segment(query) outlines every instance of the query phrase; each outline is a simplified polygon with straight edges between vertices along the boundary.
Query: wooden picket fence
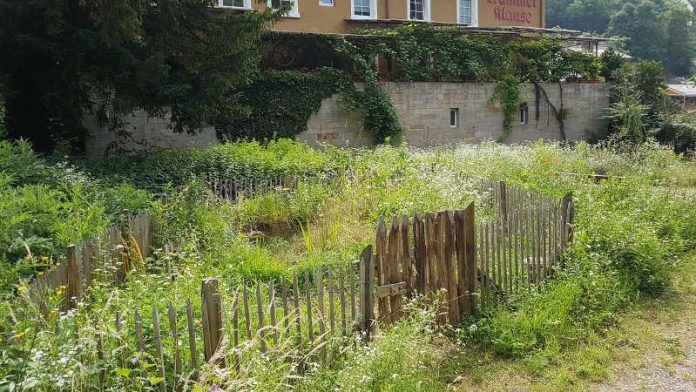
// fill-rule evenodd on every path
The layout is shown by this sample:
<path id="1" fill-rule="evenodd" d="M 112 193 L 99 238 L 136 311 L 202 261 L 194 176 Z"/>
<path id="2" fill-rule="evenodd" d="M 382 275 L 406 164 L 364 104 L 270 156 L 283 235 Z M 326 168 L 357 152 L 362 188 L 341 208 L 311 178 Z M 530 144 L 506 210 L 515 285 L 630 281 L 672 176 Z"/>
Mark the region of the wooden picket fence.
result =
<path id="1" fill-rule="evenodd" d="M 370 297 L 365 303 L 377 302 L 378 315 L 366 314 L 366 326 L 392 323 L 403 315 L 402 304 L 404 298 L 414 294 L 431 295 L 443 291 L 446 298 L 438 321 L 443 324 L 457 325 L 464 317 L 475 314 L 478 309 L 491 305 L 518 291 L 543 281 L 550 276 L 561 261 L 561 256 L 568 243 L 572 241 L 574 210 L 572 193 L 560 199 L 508 186 L 505 182 L 489 182 L 491 204 L 498 210 L 494 220 L 477 222 L 473 202 L 464 210 L 417 214 L 411 219 L 406 216 L 392 216 L 390 229 L 381 216 L 377 228 L 375 254 L 362 261 L 369 264 L 367 270 L 375 269 L 376 281 L 368 279 L 375 289 L 366 291 Z"/>
<path id="2" fill-rule="evenodd" d="M 183 298 L 173 303 L 152 305 L 152 312 L 135 309 L 131 314 L 105 313 L 98 316 L 99 327 L 76 332 L 96 342 L 98 360 L 108 363 L 121 363 L 122 368 L 137 368 L 124 357 L 137 356 L 155 365 L 149 372 L 158 376 L 160 390 L 184 390 L 192 385 L 205 362 L 227 368 L 234 374 L 241 374 L 250 356 L 259 351 L 297 364 L 297 372 L 302 373 L 309 362 L 329 362 L 336 347 L 345 344 L 344 339 L 361 330 L 368 339 L 377 326 L 393 323 L 404 316 L 404 303 L 416 295 L 444 297 L 438 317 L 439 324 L 457 325 L 466 317 L 547 279 L 561 262 L 562 252 L 572 239 L 574 207 L 572 194 L 557 198 L 512 187 L 503 182 L 486 183 L 490 197 L 487 201 L 497 213 L 492 219 L 477 220 L 474 203 L 461 210 L 392 217 L 389 227 L 385 218 L 379 218 L 374 245 L 367 246 L 358 260 L 343 266 L 328 267 L 267 282 L 244 282 L 235 289 L 222 291 L 217 278 L 202 280 L 200 299 Z M 143 217 L 139 224 L 130 219 L 126 237 L 123 228 L 110 230 L 100 241 L 69 249 L 66 266 L 55 274 L 53 285 L 67 284 L 69 300 L 79 299 L 95 271 L 94 255 L 110 252 L 119 267 L 113 272 L 117 279 L 131 267 L 124 259 L 124 247 L 146 253 L 150 248 L 149 217 Z M 167 321 L 160 322 L 160 314 L 166 314 Z M 105 333 L 106 326 L 112 326 L 112 333 Z"/>
<path id="3" fill-rule="evenodd" d="M 152 216 L 148 214 L 133 217 L 124 209 L 123 214 L 125 218 L 123 223 L 110 225 L 104 234 L 100 237 L 95 237 L 80 244 L 67 246 L 65 257 L 59 260 L 58 264 L 41 276 L 33 280 L 30 287 L 30 295 L 38 303 L 42 303 L 44 294 L 54 292 L 61 287 L 65 287 L 65 300 L 62 305 L 66 309 L 74 308 L 98 274 L 100 279 L 118 283 L 123 282 L 129 272 L 142 264 L 143 259 L 151 255 L 153 246 L 152 226 L 153 220 Z"/>
<path id="4" fill-rule="evenodd" d="M 96 342 L 97 357 L 105 363 L 121 363 L 123 367 L 138 368 L 125 358 L 136 358 L 156 365 L 148 371 L 162 379 L 158 384 L 160 390 L 187 390 L 195 380 L 205 362 L 239 371 L 250 351 L 279 355 L 298 364 L 298 372 L 303 372 L 309 362 L 324 362 L 330 360 L 334 349 L 333 343 L 349 337 L 358 329 L 360 319 L 359 306 L 360 287 L 357 274 L 358 262 L 346 266 L 323 269 L 267 282 L 243 282 L 230 297 L 221 292 L 219 279 L 215 278 L 202 280 L 200 301 L 197 305 L 190 298 L 175 304 L 169 302 L 165 310 L 153 304 L 151 313 L 146 317 L 137 309 L 130 315 L 115 313 L 101 315 L 98 322 L 102 329 L 89 328 L 77 333 Z M 103 332 L 109 324 L 113 326 L 111 335 Z M 166 313 L 168 322 L 160 322 L 160 315 Z"/>
<path id="5" fill-rule="evenodd" d="M 270 193 L 277 190 L 289 189 L 290 190 L 296 189 L 301 184 L 313 184 L 330 181 L 339 174 L 335 171 L 322 172 L 324 173 L 300 175 L 279 175 L 268 177 L 257 178 L 249 177 L 230 177 L 222 175 L 212 174 L 206 175 L 206 182 L 210 190 L 221 199 L 233 202 L 243 198 L 255 197 Z"/>

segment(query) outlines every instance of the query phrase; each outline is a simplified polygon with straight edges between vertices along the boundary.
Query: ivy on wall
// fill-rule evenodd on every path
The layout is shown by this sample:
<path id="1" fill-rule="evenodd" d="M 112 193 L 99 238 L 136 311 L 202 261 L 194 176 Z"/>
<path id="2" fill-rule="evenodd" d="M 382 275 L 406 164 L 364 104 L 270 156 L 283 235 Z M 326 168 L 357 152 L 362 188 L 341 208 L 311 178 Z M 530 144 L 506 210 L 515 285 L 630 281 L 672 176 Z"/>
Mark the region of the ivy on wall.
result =
<path id="1" fill-rule="evenodd" d="M 599 60 L 590 55 L 567 50 L 559 41 L 470 35 L 462 34 L 458 30 L 417 24 L 390 29 L 362 31 L 350 36 L 337 36 L 308 34 L 268 33 L 264 40 L 262 65 L 268 70 L 263 71 L 244 89 L 239 92 L 246 107 L 224 131 L 230 137 L 256 138 L 291 137 L 305 131 L 309 117 L 320 108 L 322 100 L 338 93 L 348 108 L 363 115 L 365 129 L 373 134 L 378 143 L 396 140 L 402 130 L 393 104 L 380 83 L 385 78 L 397 81 L 498 82 L 493 100 L 501 104 L 504 114 L 503 142 L 511 134 L 521 102 L 520 95 L 522 83 L 555 83 L 575 79 L 597 79 L 600 68 Z M 389 69 L 378 69 L 377 58 L 393 66 Z M 363 88 L 357 89 L 354 82 L 362 83 Z"/>
<path id="2" fill-rule="evenodd" d="M 503 134 L 498 141 L 503 142 L 508 139 L 513 129 L 518 111 L 522 103 L 520 95 L 522 86 L 520 80 L 513 75 L 509 74 L 502 78 L 496 85 L 493 96 L 491 98 L 491 102 L 498 102 L 502 106 L 503 112 Z"/>

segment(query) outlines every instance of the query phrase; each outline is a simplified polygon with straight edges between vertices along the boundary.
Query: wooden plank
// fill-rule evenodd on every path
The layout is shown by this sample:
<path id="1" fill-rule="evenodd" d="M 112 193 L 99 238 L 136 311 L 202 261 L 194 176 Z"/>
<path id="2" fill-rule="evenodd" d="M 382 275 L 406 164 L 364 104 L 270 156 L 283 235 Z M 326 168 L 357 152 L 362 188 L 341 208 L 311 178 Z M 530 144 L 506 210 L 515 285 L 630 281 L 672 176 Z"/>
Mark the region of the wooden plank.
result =
<path id="1" fill-rule="evenodd" d="M 252 340 L 251 320 L 248 293 L 246 285 L 243 281 L 242 286 L 243 302 L 244 308 L 245 328 L 247 340 Z"/>
<path id="2" fill-rule="evenodd" d="M 426 264 L 426 288 L 423 294 L 432 294 L 436 292 L 436 288 L 437 282 L 435 266 L 437 255 L 436 232 L 436 215 L 432 213 L 427 213 L 425 219 L 425 234 Z"/>
<path id="3" fill-rule="evenodd" d="M 391 228 L 389 234 L 387 252 L 388 275 L 386 284 L 397 283 L 401 281 L 402 275 L 400 271 L 400 266 L 401 262 L 400 257 L 400 237 L 399 220 L 397 216 L 393 216 Z M 402 312 L 401 295 L 394 295 L 389 298 L 390 302 L 390 313 L 388 318 L 388 322 L 393 322 L 401 318 Z"/>
<path id="4" fill-rule="evenodd" d="M 66 300 L 67 308 L 72 309 L 76 308 L 81 296 L 81 285 L 80 268 L 77 249 L 75 245 L 69 245 L 67 248 L 66 264 L 67 262 L 67 275 Z"/>
<path id="5" fill-rule="evenodd" d="M 456 327 L 460 322 L 460 316 L 456 273 L 454 257 L 455 243 L 455 239 L 454 218 L 451 212 L 447 211 L 440 214 L 443 231 L 443 243 L 444 263 L 444 267 L 442 276 L 447 293 L 447 316 L 449 324 Z"/>
<path id="6" fill-rule="evenodd" d="M 415 290 L 421 294 L 426 294 L 426 281 L 427 261 L 426 244 L 425 225 L 419 214 L 416 214 L 413 221 L 414 241 L 414 252 L 416 275 L 416 281 Z"/>
<path id="7" fill-rule="evenodd" d="M 387 231 L 385 222 L 383 217 L 380 217 L 378 224 L 375 243 L 376 247 L 376 259 L 378 282 L 380 286 L 388 284 L 389 274 L 389 267 L 387 259 Z M 390 302 L 389 298 L 380 298 L 378 301 L 379 323 L 389 323 L 390 317 L 390 311 L 389 306 Z"/>
<path id="8" fill-rule="evenodd" d="M 466 251 L 467 239 L 465 233 L 465 212 L 462 210 L 457 210 L 454 214 L 454 218 L 456 254 L 456 260 L 457 290 L 460 314 L 465 315 L 469 314 L 469 298 L 467 284 Z"/>
<path id="9" fill-rule="evenodd" d="M 276 316 L 276 309 L 275 304 L 276 300 L 275 297 L 276 293 L 275 290 L 274 281 L 270 280 L 268 284 L 269 292 L 269 303 L 270 321 L 270 325 L 273 329 L 273 343 L 277 348 L 278 342 L 278 328 Z"/>
<path id="10" fill-rule="evenodd" d="M 241 364 L 241 355 L 239 351 L 239 345 L 240 341 L 239 336 L 239 298 L 240 294 L 239 289 L 237 289 L 234 296 L 232 314 L 232 327 L 233 349 L 235 353 L 235 357 L 234 370 L 239 371 Z M 193 343 L 195 346 L 195 341 Z"/>
<path id="11" fill-rule="evenodd" d="M 403 295 L 407 294 L 407 282 L 401 282 L 378 287 L 375 291 L 375 298 L 392 297 L 398 295 Z"/>
<path id="12" fill-rule="evenodd" d="M 500 282 L 504 293 L 508 291 L 510 282 L 509 281 L 508 257 L 507 252 L 507 222 L 504 218 L 498 221 L 498 243 L 499 257 L 502 261 L 502 269 L 501 274 L 502 278 Z"/>
<path id="13" fill-rule="evenodd" d="M 350 291 L 350 313 L 352 322 L 355 322 L 356 318 L 356 288 L 354 282 L 354 272 L 353 263 L 348 264 L 348 283 Z"/>
<path id="14" fill-rule="evenodd" d="M 542 255 L 541 242 L 541 207 L 537 206 L 535 209 L 534 220 L 535 231 L 534 233 L 535 237 L 534 240 L 536 248 L 537 270 L 537 284 L 543 280 L 542 260 L 541 255 Z"/>
<path id="15" fill-rule="evenodd" d="M 261 287 L 260 282 L 256 282 L 256 302 L 257 306 L 258 328 L 258 334 L 260 345 L 260 349 L 262 353 L 267 352 L 267 344 L 265 334 L 265 323 L 264 306 L 262 298 Z"/>
<path id="16" fill-rule="evenodd" d="M 210 361 L 217 352 L 223 339 L 223 318 L 221 297 L 219 291 L 219 281 L 215 278 L 203 280 L 201 286 L 202 321 L 204 338 L 204 353 L 206 361 Z M 224 356 L 216 363 L 224 367 Z"/>
<path id="17" fill-rule="evenodd" d="M 360 306 L 360 329 L 368 335 L 371 330 L 373 321 L 371 295 L 371 283 L 369 280 L 371 264 L 370 261 L 372 258 L 372 246 L 367 246 L 363 251 L 360 257 L 360 292 L 359 296 Z"/>
<path id="18" fill-rule="evenodd" d="M 305 281 L 306 308 L 308 327 L 308 340 L 310 349 L 314 341 L 314 335 L 313 324 L 312 311 L 311 290 L 311 286 L 309 272 L 305 271 L 304 277 Z"/>
<path id="19" fill-rule="evenodd" d="M 158 384 L 160 391 L 165 392 L 167 391 L 166 374 L 164 356 L 162 345 L 162 340 L 158 313 L 156 305 L 153 305 L 153 311 L 152 315 L 153 319 L 153 326 L 154 338 L 158 363 L 159 376 L 163 380 Z"/>
<path id="20" fill-rule="evenodd" d="M 481 307 L 484 308 L 487 302 L 488 294 L 486 280 L 488 278 L 487 271 L 486 253 L 485 238 L 485 225 L 479 224 L 479 253 L 479 266 L 481 273 L 482 277 L 481 288 Z"/>
<path id="21" fill-rule="evenodd" d="M 316 276 L 317 301 L 318 313 L 318 320 L 320 336 L 322 358 L 326 358 L 326 352 L 325 347 L 326 341 L 325 318 L 324 288 L 323 275 L 323 270 L 321 267 L 317 269 Z"/>
<path id="22" fill-rule="evenodd" d="M 520 246 L 520 231 L 519 210 L 513 214 L 513 239 L 514 243 L 513 250 L 513 254 L 515 269 L 515 273 L 516 277 L 515 282 L 516 283 L 515 288 L 516 292 L 520 289 L 520 285 L 522 277 L 521 273 L 520 264 L 520 255 L 519 250 Z"/>
<path id="23" fill-rule="evenodd" d="M 343 267 L 339 271 L 339 298 L 341 310 L 342 334 L 346 336 L 348 332 L 347 327 L 348 324 L 346 319 L 347 315 L 346 308 L 346 304 L 345 273 Z"/>
<path id="24" fill-rule="evenodd" d="M 294 274 L 293 277 L 294 306 L 295 318 L 295 322 L 297 337 L 297 341 L 298 349 L 301 350 L 302 348 L 302 338 L 301 315 L 300 301 L 299 288 L 299 282 L 298 278 L 296 274 Z"/>
<path id="25" fill-rule="evenodd" d="M 283 318 L 285 334 L 289 334 L 290 324 L 290 319 L 288 299 L 287 290 L 287 285 L 285 277 L 281 275 L 281 291 L 283 311 L 284 320 Z"/>
<path id="26" fill-rule="evenodd" d="M 467 208 L 464 213 L 465 259 L 465 278 L 467 290 L 468 315 L 476 315 L 477 311 L 476 296 L 478 291 L 476 286 L 478 280 L 477 273 L 478 269 L 476 263 L 476 256 L 477 252 L 476 245 L 475 207 L 475 205 L 473 201 Z"/>
<path id="27" fill-rule="evenodd" d="M 409 219 L 407 215 L 402 215 L 399 230 L 400 230 L 401 250 L 401 263 L 403 271 L 402 272 L 402 280 L 407 283 L 407 290 L 411 293 L 414 287 L 413 270 L 413 264 L 411 254 L 411 248 L 409 238 Z"/>
<path id="28" fill-rule="evenodd" d="M 541 219 L 542 249 L 543 271 L 543 278 L 546 279 L 549 273 L 549 263 L 548 240 L 548 210 L 546 205 L 542 205 L 541 212 Z"/>
<path id="29" fill-rule="evenodd" d="M 335 289 L 334 288 L 333 269 L 330 264 L 328 267 L 328 285 L 327 289 L 328 293 L 329 317 L 330 321 L 330 327 L 332 334 L 335 330 L 335 317 L 334 296 Z"/>

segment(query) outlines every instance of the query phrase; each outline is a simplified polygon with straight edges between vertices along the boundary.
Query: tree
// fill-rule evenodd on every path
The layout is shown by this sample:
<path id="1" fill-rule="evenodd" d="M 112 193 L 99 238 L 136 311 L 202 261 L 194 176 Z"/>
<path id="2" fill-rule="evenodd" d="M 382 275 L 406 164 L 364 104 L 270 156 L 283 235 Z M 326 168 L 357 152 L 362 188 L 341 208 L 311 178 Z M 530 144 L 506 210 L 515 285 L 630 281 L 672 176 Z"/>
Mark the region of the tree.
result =
<path id="1" fill-rule="evenodd" d="M 619 0 L 549 0 L 547 4 L 547 20 L 549 26 L 559 26 L 570 29 L 580 30 L 585 32 L 604 33 L 607 31 L 610 19 L 620 5 Z"/>
<path id="2" fill-rule="evenodd" d="M 629 38 L 628 48 L 633 56 L 642 59 L 659 60 L 664 57 L 666 49 L 666 43 L 668 36 L 664 24 L 664 20 L 661 15 L 661 6 L 652 0 L 642 0 L 637 3 L 629 2 L 625 4 L 621 10 L 612 17 L 609 26 L 609 33 L 612 35 L 620 36 Z"/>
<path id="3" fill-rule="evenodd" d="M 694 38 L 694 13 L 690 10 L 682 3 L 671 3 L 664 17 L 668 39 L 666 43 L 667 50 L 663 61 L 667 74 L 677 76 L 686 76 L 691 73 L 692 65 L 692 60 L 696 51 L 696 41 Z"/>
<path id="4" fill-rule="evenodd" d="M 212 13 L 209 7 L 209 0 L 69 0 L 63 1 L 41 0 L 0 0 L 0 74 L 8 73 L 6 106 L 8 132 L 13 137 L 29 137 L 40 150 L 49 150 L 57 140 L 68 140 L 79 148 L 83 137 L 82 120 L 85 110 L 97 110 L 102 119 L 117 127 L 114 114 L 128 113 L 138 106 L 153 114 L 161 114 L 168 108 L 177 131 L 194 132 L 206 125 L 216 125 L 238 110 L 236 89 L 247 82 L 257 69 L 259 40 L 267 25 L 278 14 L 270 12 L 235 14 Z"/>

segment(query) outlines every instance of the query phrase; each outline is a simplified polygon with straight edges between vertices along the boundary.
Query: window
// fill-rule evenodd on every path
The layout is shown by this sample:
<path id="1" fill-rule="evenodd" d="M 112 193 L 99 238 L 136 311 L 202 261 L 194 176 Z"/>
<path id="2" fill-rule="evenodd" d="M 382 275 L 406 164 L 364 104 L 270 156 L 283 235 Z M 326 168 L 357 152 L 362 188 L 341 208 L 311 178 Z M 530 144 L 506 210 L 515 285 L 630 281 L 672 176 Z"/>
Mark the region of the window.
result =
<path id="1" fill-rule="evenodd" d="M 251 9 L 251 0 L 219 0 L 219 6 L 222 7 L 228 8 L 243 9 Z"/>
<path id="2" fill-rule="evenodd" d="M 333 7 L 334 5 L 334 0 L 319 0 L 319 4 L 320 6 L 324 6 Z"/>
<path id="3" fill-rule="evenodd" d="M 450 109 L 450 128 L 456 128 L 458 127 L 459 119 L 459 109 L 457 108 L 454 108 Z"/>
<path id="4" fill-rule="evenodd" d="M 409 20 L 430 21 L 430 0 L 407 0 L 409 7 Z"/>
<path id="5" fill-rule="evenodd" d="M 273 9 L 278 9 L 282 6 L 291 5 L 291 9 L 287 13 L 285 16 L 290 17 L 299 17 L 298 0 L 268 0 L 269 7 Z M 251 0 L 244 0 L 249 1 Z"/>
<path id="6" fill-rule="evenodd" d="M 528 123 L 529 111 L 528 105 L 525 103 L 520 106 L 520 124 L 525 125 Z"/>
<path id="7" fill-rule="evenodd" d="M 377 15 L 376 4 L 376 0 L 352 0 L 352 19 L 376 19 Z"/>
<path id="8" fill-rule="evenodd" d="M 459 24 L 470 26 L 477 26 L 478 22 L 478 0 L 458 0 L 458 7 L 457 11 L 458 15 L 457 19 Z"/>

